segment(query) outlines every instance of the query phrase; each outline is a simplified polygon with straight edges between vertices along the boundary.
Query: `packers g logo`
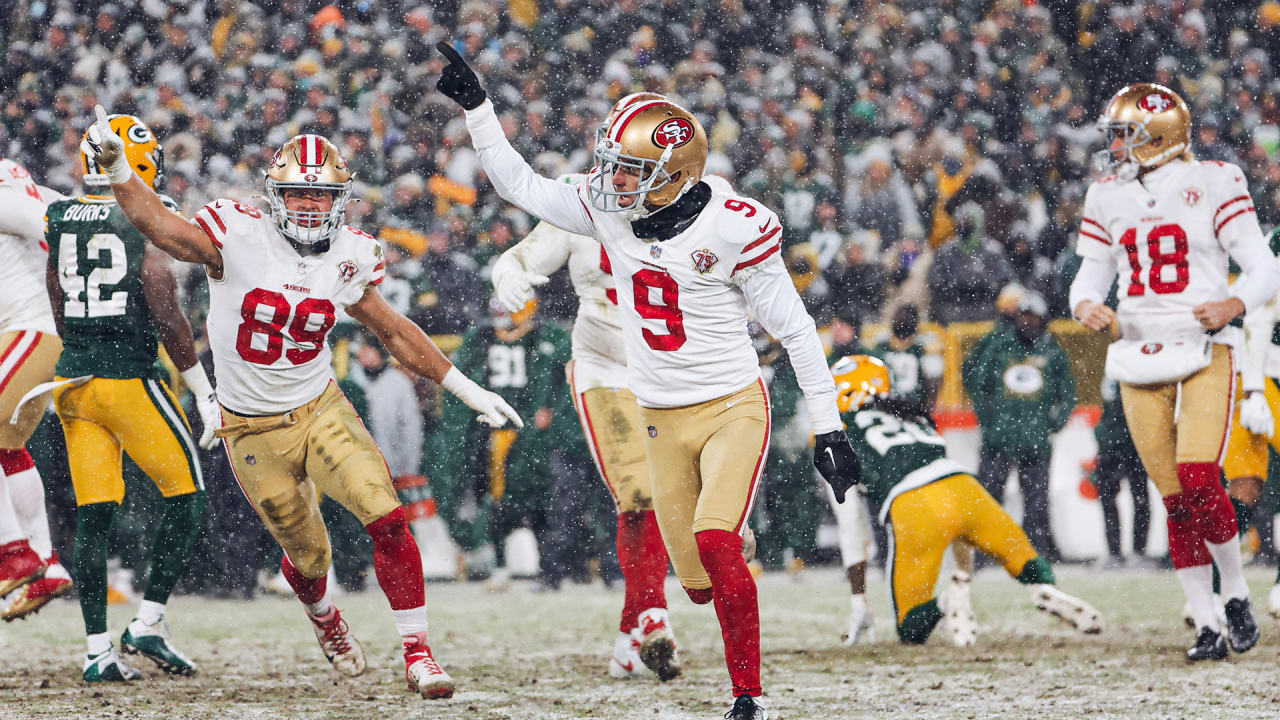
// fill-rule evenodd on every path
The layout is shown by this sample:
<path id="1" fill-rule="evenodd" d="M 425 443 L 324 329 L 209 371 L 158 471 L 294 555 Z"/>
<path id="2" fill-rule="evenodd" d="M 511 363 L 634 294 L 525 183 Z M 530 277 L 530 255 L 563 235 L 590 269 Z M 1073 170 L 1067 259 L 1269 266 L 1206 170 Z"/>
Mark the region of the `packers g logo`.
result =
<path id="1" fill-rule="evenodd" d="M 144 125 L 134 123 L 130 125 L 127 129 L 126 133 L 129 139 L 137 144 L 144 144 L 152 142 L 154 139 L 149 129 Z"/>
<path id="2" fill-rule="evenodd" d="M 1003 375 L 1003 380 L 1006 387 L 1011 393 L 1018 395 L 1032 395 L 1039 392 L 1044 388 L 1045 382 L 1043 373 L 1039 368 L 1029 364 L 1016 364 L 1010 366 Z"/>
<path id="3" fill-rule="evenodd" d="M 695 129 L 693 125 L 687 118 L 675 117 L 662 122 L 655 128 L 652 139 L 655 145 L 662 148 L 677 148 L 687 143 L 694 137 Z"/>
<path id="4" fill-rule="evenodd" d="M 1173 98 L 1162 92 L 1153 92 L 1140 99 L 1137 104 L 1141 110 L 1151 113 L 1161 113 L 1173 107 L 1174 103 Z"/>

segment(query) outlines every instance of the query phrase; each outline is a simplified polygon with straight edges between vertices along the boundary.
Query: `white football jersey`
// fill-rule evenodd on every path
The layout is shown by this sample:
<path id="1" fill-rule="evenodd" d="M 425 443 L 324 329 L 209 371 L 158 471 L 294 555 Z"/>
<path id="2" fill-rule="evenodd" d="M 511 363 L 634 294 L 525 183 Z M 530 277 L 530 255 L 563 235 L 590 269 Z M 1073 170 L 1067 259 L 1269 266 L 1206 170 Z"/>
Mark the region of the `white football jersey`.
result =
<path id="1" fill-rule="evenodd" d="M 193 219 L 220 249 L 224 263 L 221 279 L 209 278 L 210 302 L 207 329 L 214 358 L 217 399 L 227 410 L 244 415 L 268 415 L 288 412 L 320 396 L 332 378 L 331 353 L 326 340 L 340 313 L 363 297 L 367 288 L 381 283 L 386 269 L 380 242 L 365 232 L 345 226 L 333 237 L 326 253 L 302 256 L 278 231 L 269 214 L 254 206 L 220 199 L 203 207 Z"/>
<path id="2" fill-rule="evenodd" d="M 44 241 L 45 211 L 49 203 L 59 198 L 44 196 L 47 191 L 38 187 L 26 169 L 9 159 L 0 159 L 0 334 L 24 329 L 57 334 L 45 281 L 47 246 Z"/>
<path id="3" fill-rule="evenodd" d="M 1118 314 L 1122 338 L 1141 340 L 1165 340 L 1202 334 L 1203 328 L 1193 315 L 1193 308 L 1202 303 L 1228 298 L 1228 256 L 1238 254 L 1244 243 L 1262 243 L 1262 235 L 1244 174 L 1237 166 L 1226 163 L 1176 160 L 1151 171 L 1141 180 L 1124 181 L 1111 176 L 1093 183 L 1087 191 L 1077 247 L 1080 256 L 1113 262 L 1118 271 Z M 1215 342 L 1236 343 L 1240 337 L 1239 328 L 1228 327 L 1214 335 Z"/>

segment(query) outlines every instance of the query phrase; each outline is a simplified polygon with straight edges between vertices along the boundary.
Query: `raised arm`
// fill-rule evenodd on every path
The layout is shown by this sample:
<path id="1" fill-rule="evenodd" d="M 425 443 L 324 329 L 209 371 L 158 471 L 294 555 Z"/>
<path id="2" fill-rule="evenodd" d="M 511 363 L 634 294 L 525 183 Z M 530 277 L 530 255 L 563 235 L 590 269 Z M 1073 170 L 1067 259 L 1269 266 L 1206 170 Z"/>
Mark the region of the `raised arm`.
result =
<path id="1" fill-rule="evenodd" d="M 567 231 L 590 236 L 594 235 L 594 224 L 590 212 L 581 198 L 578 188 L 538 175 L 509 143 L 494 110 L 474 72 L 452 46 L 441 41 L 436 47 L 450 61 L 437 84 L 437 89 L 460 105 L 466 112 L 466 121 L 473 145 L 490 180 L 501 197 L 533 215 Z"/>
<path id="2" fill-rule="evenodd" d="M 176 259 L 183 261 L 204 264 L 220 274 L 222 264 L 221 253 L 208 236 L 199 228 L 165 206 L 159 195 L 133 172 L 124 153 L 123 141 L 111 131 L 104 108 L 99 104 L 95 109 L 97 117 L 81 147 L 87 156 L 103 168 L 112 186 L 114 195 L 122 211 L 133 225 L 152 243 Z"/>

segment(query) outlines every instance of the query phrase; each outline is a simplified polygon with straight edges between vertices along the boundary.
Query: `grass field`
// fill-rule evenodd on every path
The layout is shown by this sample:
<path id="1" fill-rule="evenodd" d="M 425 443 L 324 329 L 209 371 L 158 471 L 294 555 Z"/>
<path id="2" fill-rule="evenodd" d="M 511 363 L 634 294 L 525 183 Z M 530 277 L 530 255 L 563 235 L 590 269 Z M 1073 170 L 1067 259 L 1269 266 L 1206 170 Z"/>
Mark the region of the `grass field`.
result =
<path id="1" fill-rule="evenodd" d="M 170 604 L 171 625 L 180 645 L 201 667 L 194 678 L 170 678 L 140 660 L 146 680 L 126 686 L 87 686 L 79 680 L 84 650 L 77 604 L 58 600 L 32 620 L 0 626 L 0 718 L 21 718 L 433 718 L 719 718 L 731 703 L 714 610 L 692 605 L 674 583 L 667 585 L 686 674 L 665 686 L 655 680 L 611 681 L 604 668 L 622 597 L 598 587 L 570 586 L 559 594 L 534 595 L 518 582 L 508 593 L 489 593 L 481 584 L 429 585 L 433 648 L 460 688 L 450 701 L 426 702 L 406 692 L 396 634 L 384 598 L 375 591 L 341 598 L 339 604 L 369 655 L 369 671 L 355 679 L 339 677 L 330 670 L 296 601 L 269 597 L 250 602 L 177 597 Z M 1072 567 L 1059 572 L 1060 586 L 1095 603 L 1108 620 L 1102 636 L 1083 637 L 1030 607 L 1025 590 L 996 570 L 983 571 L 975 580 L 974 604 L 982 627 L 977 648 L 959 650 L 942 645 L 937 638 L 924 648 L 899 646 L 883 581 L 871 589 L 879 643 L 847 649 L 838 644 L 847 608 L 846 586 L 836 570 L 811 570 L 796 578 L 779 573 L 760 579 L 766 698 L 772 718 L 1256 718 L 1280 717 L 1280 627 L 1265 616 L 1260 646 L 1228 662 L 1188 667 L 1181 658 L 1192 637 L 1179 618 L 1182 596 L 1173 573 L 1150 571 L 1099 574 Z M 1251 570 L 1255 602 L 1264 604 L 1272 574 Z M 112 607 L 109 625 L 117 638 L 131 615 L 132 608 Z"/>

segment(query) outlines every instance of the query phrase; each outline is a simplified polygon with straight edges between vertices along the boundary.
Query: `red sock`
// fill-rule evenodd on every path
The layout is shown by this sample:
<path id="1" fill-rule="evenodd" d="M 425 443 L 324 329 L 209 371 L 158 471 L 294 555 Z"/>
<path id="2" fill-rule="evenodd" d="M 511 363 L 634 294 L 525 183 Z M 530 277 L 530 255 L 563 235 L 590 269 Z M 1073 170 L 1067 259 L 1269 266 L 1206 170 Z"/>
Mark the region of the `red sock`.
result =
<path id="1" fill-rule="evenodd" d="M 16 449 L 0 449 L 0 467 L 6 475 L 10 475 L 25 471 L 34 467 L 34 462 L 28 451 L 24 448 Z"/>
<path id="2" fill-rule="evenodd" d="M 294 566 L 286 554 L 282 557 L 281 569 L 284 576 L 301 602 L 306 605 L 313 605 L 319 602 L 324 596 L 327 586 L 327 573 L 316 579 L 307 578 Z"/>
<path id="3" fill-rule="evenodd" d="M 618 518 L 617 551 L 620 565 L 625 581 L 625 599 L 620 622 L 620 632 L 628 632 L 638 625 L 638 614 L 650 608 L 666 608 L 664 586 L 669 560 L 653 511 L 619 513 Z"/>
<path id="4" fill-rule="evenodd" d="M 760 674 L 760 630 L 758 600 L 755 582 L 742 555 L 742 538 L 735 533 L 723 530 L 707 530 L 695 534 L 700 558 L 712 581 L 715 607 L 722 630 L 727 664 L 735 697 L 744 694 L 759 697 L 762 693 Z"/>
<path id="5" fill-rule="evenodd" d="M 1221 468 L 1215 463 L 1186 463 L 1178 465 L 1178 475 L 1185 495 L 1199 522 L 1203 539 L 1216 545 L 1228 542 L 1238 534 L 1238 523 L 1234 507 L 1221 481 Z"/>
<path id="6" fill-rule="evenodd" d="M 1175 569 L 1180 569 L 1205 565 L 1211 563 L 1211 557 L 1204 542 L 1198 517 L 1184 492 L 1162 498 L 1167 511 L 1167 520 L 1170 556 Z"/>
<path id="7" fill-rule="evenodd" d="M 374 546 L 374 565 L 376 576 L 393 610 L 401 610 L 422 607 L 425 603 L 425 585 L 419 549 L 408 527 L 403 508 L 398 506 L 393 512 L 366 526 Z"/>

